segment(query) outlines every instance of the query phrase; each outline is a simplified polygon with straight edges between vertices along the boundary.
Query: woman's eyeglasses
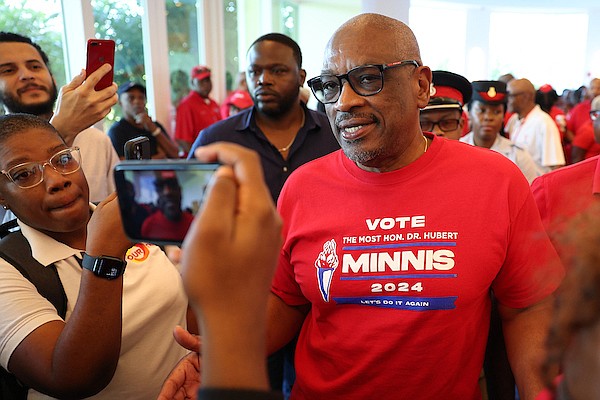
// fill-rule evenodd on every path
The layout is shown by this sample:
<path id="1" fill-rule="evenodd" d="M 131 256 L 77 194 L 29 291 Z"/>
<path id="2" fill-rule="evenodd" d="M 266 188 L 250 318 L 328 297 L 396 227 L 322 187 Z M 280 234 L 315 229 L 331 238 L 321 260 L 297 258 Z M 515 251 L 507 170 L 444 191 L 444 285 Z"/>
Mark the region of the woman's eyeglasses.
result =
<path id="1" fill-rule="evenodd" d="M 0 171 L 11 181 L 21 188 L 26 189 L 36 186 L 44 180 L 44 168 L 48 165 L 62 175 L 67 175 L 75 172 L 79 170 L 81 161 L 80 150 L 78 147 L 72 147 L 60 151 L 52 156 L 49 160 L 43 163 L 30 162 L 19 164 L 7 170 Z"/>

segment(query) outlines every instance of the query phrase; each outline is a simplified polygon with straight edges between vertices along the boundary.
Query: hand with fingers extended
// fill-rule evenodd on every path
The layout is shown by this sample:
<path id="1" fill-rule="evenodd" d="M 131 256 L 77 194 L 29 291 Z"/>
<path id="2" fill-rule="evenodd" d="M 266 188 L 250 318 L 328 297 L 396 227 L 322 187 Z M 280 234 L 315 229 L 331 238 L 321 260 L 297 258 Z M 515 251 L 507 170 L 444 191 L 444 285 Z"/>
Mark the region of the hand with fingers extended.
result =
<path id="1" fill-rule="evenodd" d="M 67 144 L 70 146 L 78 133 L 104 118 L 110 111 L 112 106 L 116 104 L 118 99 L 116 92 L 118 87 L 115 83 L 104 89 L 97 91 L 94 88 L 98 82 L 111 68 L 110 64 L 105 64 L 87 77 L 84 69 L 70 82 L 61 88 L 59 92 L 55 113 L 50 121 L 57 129 Z"/>

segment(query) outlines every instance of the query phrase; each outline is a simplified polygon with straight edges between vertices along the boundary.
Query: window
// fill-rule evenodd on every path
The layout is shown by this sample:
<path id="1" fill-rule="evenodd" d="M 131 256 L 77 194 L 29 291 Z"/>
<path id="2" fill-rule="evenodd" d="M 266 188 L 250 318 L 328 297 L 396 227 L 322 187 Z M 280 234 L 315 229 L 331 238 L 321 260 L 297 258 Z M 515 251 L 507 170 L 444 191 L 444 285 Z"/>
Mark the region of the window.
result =
<path id="1" fill-rule="evenodd" d="M 409 13 L 409 24 L 415 35 L 419 44 L 423 63 L 429 66 L 434 70 L 444 70 L 460 73 L 465 70 L 465 58 L 466 28 L 467 18 L 465 10 L 444 7 L 440 5 L 435 7 L 419 6 L 411 6 Z"/>
<path id="2" fill-rule="evenodd" d="M 586 82 L 590 79 L 584 75 L 583 67 L 586 61 L 586 53 L 588 22 L 588 17 L 584 14 L 557 13 L 553 14 L 514 12 L 492 12 L 490 16 L 490 37 L 489 56 L 491 75 L 494 79 L 505 73 L 509 73 L 521 78 L 528 78 L 537 87 L 547 83 L 552 85 L 560 94 L 562 89 L 579 87 L 582 82 Z"/>
<path id="3" fill-rule="evenodd" d="M 141 17 L 143 10 L 138 0 L 92 0 L 91 4 L 93 9 L 96 38 L 101 39 L 111 39 L 115 41 L 115 54 L 114 81 L 119 85 L 128 81 L 137 81 L 145 84 L 146 78 L 145 74 Z M 121 107 L 113 107 L 106 119 L 105 129 L 107 130 L 114 120 L 121 117 Z"/>
<path id="4" fill-rule="evenodd" d="M 189 93 L 189 72 L 194 66 L 198 64 L 199 56 L 198 14 L 195 0 L 167 0 L 167 25 L 171 91 L 171 98 L 172 102 L 175 107 L 179 104 L 180 100 Z"/>

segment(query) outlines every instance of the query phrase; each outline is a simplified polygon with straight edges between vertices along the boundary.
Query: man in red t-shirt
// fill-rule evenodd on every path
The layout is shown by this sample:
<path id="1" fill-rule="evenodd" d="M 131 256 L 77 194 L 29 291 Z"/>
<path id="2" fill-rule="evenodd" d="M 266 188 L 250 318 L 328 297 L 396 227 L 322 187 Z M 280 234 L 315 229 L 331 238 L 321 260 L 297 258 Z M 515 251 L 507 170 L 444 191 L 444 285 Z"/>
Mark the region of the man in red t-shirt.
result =
<path id="1" fill-rule="evenodd" d="M 572 140 L 581 126 L 589 119 L 589 113 L 591 109 L 591 100 L 600 94 L 600 78 L 595 78 L 590 81 L 585 100 L 574 106 L 569 112 L 566 117 L 567 123 L 567 139 Z"/>
<path id="2" fill-rule="evenodd" d="M 149 237 L 169 241 L 181 241 L 185 236 L 193 220 L 193 214 L 188 211 L 182 209 L 182 197 L 181 186 L 175 176 L 155 180 L 155 187 L 158 195 L 157 210 L 144 220 L 141 229 L 141 233 L 143 237 Z"/>
<path id="3" fill-rule="evenodd" d="M 209 95 L 212 89 L 211 72 L 209 68 L 205 66 L 196 66 L 191 71 L 191 91 L 186 97 L 182 99 L 177 109 L 176 118 L 175 137 L 184 150 L 187 152 L 201 130 L 221 119 L 220 107 Z"/>
<path id="4" fill-rule="evenodd" d="M 588 119 L 578 130 L 572 142 L 572 152 L 571 154 L 572 164 L 594 156 L 600 154 L 600 143 L 598 143 L 594 136 L 593 122 L 597 119 L 600 113 L 600 96 L 596 96 L 591 104 L 591 110 L 589 114 Z"/>

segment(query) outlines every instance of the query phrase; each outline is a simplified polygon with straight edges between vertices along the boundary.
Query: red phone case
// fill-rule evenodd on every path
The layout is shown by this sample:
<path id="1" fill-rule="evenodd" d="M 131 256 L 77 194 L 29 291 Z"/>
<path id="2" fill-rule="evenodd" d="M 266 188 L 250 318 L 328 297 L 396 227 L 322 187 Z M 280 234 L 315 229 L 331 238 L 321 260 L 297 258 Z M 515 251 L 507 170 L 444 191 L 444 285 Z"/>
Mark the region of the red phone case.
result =
<path id="1" fill-rule="evenodd" d="M 111 64 L 113 67 L 110 72 L 103 76 L 99 82 L 95 85 L 95 90 L 101 90 L 109 86 L 113 83 L 114 58 L 115 48 L 115 43 L 113 40 L 93 39 L 89 39 L 87 43 L 87 51 L 86 74 L 88 76 L 98 69 L 101 66 L 107 63 Z"/>

